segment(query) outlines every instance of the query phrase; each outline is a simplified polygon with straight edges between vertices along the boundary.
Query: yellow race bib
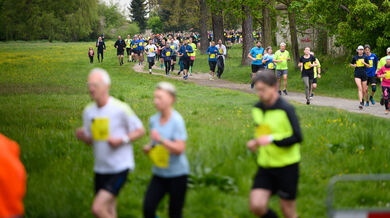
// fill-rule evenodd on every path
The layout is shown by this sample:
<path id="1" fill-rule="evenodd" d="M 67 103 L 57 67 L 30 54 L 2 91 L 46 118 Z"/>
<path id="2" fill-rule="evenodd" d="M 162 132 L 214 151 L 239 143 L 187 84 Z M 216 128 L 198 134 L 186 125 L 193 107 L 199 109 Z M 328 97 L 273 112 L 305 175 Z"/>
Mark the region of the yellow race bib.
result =
<path id="1" fill-rule="evenodd" d="M 364 59 L 358 59 L 356 63 L 357 65 L 357 67 L 364 67 L 365 66 L 363 62 L 364 62 Z"/>
<path id="2" fill-rule="evenodd" d="M 255 137 L 257 138 L 261 136 L 270 135 L 272 132 L 270 126 L 265 124 L 264 124 L 257 126 L 255 129 Z"/>
<path id="3" fill-rule="evenodd" d="M 176 46 L 172 45 L 169 47 L 173 50 L 175 47 Z"/>
<path id="4" fill-rule="evenodd" d="M 150 53 L 153 53 L 154 51 L 153 47 L 152 49 L 151 47 L 149 50 Z"/>
<path id="5" fill-rule="evenodd" d="M 167 53 L 166 51 L 166 56 L 170 56 L 171 54 L 172 53 L 168 51 Z"/>
<path id="6" fill-rule="evenodd" d="M 373 60 L 369 60 L 370 69 L 371 68 L 373 67 Z"/>
<path id="7" fill-rule="evenodd" d="M 148 43 L 144 42 L 144 46 L 147 46 L 147 44 Z"/>
<path id="8" fill-rule="evenodd" d="M 160 168 L 168 168 L 169 166 L 169 162 L 170 156 L 169 152 L 166 148 L 159 144 L 150 149 L 149 156 L 152 161 L 154 165 Z"/>
<path id="9" fill-rule="evenodd" d="M 308 70 L 312 67 L 310 67 L 311 62 L 306 62 L 304 65 L 304 69 L 307 70 Z"/>
<path id="10" fill-rule="evenodd" d="M 107 118 L 95 118 L 92 123 L 91 125 L 91 129 L 92 135 L 93 140 L 98 141 L 103 141 L 108 140 L 109 134 L 109 119 Z"/>
<path id="11" fill-rule="evenodd" d="M 222 54 L 223 54 L 223 50 L 221 49 L 219 49 L 219 53 Z"/>
<path id="12" fill-rule="evenodd" d="M 262 59 L 262 54 L 257 54 L 256 57 L 257 61 L 258 60 Z"/>
<path id="13" fill-rule="evenodd" d="M 273 63 L 269 63 L 268 65 L 268 69 L 273 69 L 274 68 L 274 64 Z"/>
<path id="14" fill-rule="evenodd" d="M 210 54 L 210 59 L 214 59 L 215 58 L 215 54 Z"/>
<path id="15" fill-rule="evenodd" d="M 140 41 L 139 46 L 143 46 L 143 43 L 141 42 Z"/>
<path id="16" fill-rule="evenodd" d="M 390 79 L 390 71 L 385 71 L 385 79 Z"/>
<path id="17" fill-rule="evenodd" d="M 133 45 L 133 48 L 137 48 L 137 45 Z"/>

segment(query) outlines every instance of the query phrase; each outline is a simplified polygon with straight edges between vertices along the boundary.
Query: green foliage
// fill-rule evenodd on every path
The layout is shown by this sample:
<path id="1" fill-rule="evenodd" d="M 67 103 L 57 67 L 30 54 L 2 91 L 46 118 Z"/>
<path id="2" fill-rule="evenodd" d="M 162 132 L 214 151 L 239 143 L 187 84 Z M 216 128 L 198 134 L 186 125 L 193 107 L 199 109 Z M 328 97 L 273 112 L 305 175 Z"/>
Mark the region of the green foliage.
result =
<path id="1" fill-rule="evenodd" d="M 313 0 L 309 5 L 313 23 L 325 27 L 331 33 L 336 35 L 337 41 L 337 45 L 341 45 L 347 47 L 351 53 L 354 53 L 357 46 L 367 44 L 371 45 L 375 52 L 379 54 L 383 54 L 386 48 L 390 39 L 390 28 L 388 24 L 390 21 L 390 4 L 388 0 L 377 0 L 379 1 L 361 0 L 354 1 L 352 0 L 345 0 L 336 2 L 323 0 Z"/>
<path id="2" fill-rule="evenodd" d="M 14 40 L 18 39 L 27 40 L 35 40 L 39 39 L 58 40 L 73 41 L 89 39 L 94 30 L 98 26 L 97 7 L 97 0 L 34 0 L 30 1 L 22 0 L 18 1 L 4 0 L 0 2 L 0 7 L 2 11 L 0 15 L 0 40 Z"/>
<path id="3" fill-rule="evenodd" d="M 169 32 L 170 31 L 186 31 L 192 28 L 195 29 L 199 29 L 199 6 L 198 1 L 190 0 L 161 0 L 160 9 L 158 13 L 160 18 L 163 23 L 163 31 Z"/>
<path id="4" fill-rule="evenodd" d="M 160 19 L 160 17 L 156 16 L 152 17 L 151 16 L 148 20 L 147 24 L 147 28 L 152 30 L 153 33 L 157 34 L 162 32 L 163 30 L 163 23 Z"/>
<path id="5" fill-rule="evenodd" d="M 143 32 L 146 28 L 147 22 L 146 16 L 148 12 L 147 12 L 146 8 L 147 4 L 145 0 L 132 0 L 128 8 L 130 12 L 130 16 L 131 20 L 138 24 L 142 33 Z"/>

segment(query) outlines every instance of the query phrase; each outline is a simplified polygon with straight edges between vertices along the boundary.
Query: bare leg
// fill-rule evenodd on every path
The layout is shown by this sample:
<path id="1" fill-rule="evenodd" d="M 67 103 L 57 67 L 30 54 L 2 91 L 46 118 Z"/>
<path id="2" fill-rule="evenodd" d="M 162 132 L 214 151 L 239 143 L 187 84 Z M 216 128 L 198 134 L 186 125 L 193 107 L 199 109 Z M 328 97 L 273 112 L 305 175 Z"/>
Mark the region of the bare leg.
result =
<path id="1" fill-rule="evenodd" d="M 298 218 L 298 216 L 296 210 L 296 204 L 295 200 L 286 200 L 282 199 L 280 200 L 280 204 L 284 217 L 287 218 Z"/>
<path id="2" fill-rule="evenodd" d="M 100 190 L 96 195 L 92 207 L 92 212 L 96 218 L 115 218 L 116 212 L 113 215 L 113 210 L 116 210 L 115 196 L 109 192 L 105 190 Z"/>
<path id="3" fill-rule="evenodd" d="M 264 189 L 253 189 L 250 194 L 250 209 L 253 214 L 260 217 L 264 215 L 268 212 L 268 202 L 271 195 L 271 191 Z"/>

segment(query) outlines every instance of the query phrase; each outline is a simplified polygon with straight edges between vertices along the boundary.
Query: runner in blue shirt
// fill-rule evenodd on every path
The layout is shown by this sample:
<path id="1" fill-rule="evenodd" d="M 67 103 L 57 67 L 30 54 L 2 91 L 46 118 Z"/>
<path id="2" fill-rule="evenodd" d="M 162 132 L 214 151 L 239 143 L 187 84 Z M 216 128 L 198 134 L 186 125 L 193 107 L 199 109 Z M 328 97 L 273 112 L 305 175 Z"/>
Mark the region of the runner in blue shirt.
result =
<path id="1" fill-rule="evenodd" d="M 368 77 L 367 84 L 367 88 L 370 83 L 372 90 L 369 99 L 370 100 L 372 105 L 375 105 L 374 96 L 374 95 L 376 91 L 376 86 L 377 82 L 376 77 L 376 71 L 379 61 L 377 57 L 374 53 L 371 53 L 371 49 L 369 45 L 365 45 L 365 53 L 368 58 L 369 62 L 369 67 L 366 68 L 366 72 Z M 368 96 L 367 94 L 366 105 L 367 106 L 369 106 Z"/>
<path id="2" fill-rule="evenodd" d="M 220 53 L 216 46 L 214 41 L 211 41 L 211 45 L 208 49 L 206 53 L 209 55 L 209 60 L 208 58 L 210 70 L 210 80 L 214 80 L 215 74 L 215 70 L 217 62 L 217 58 Z"/>
<path id="3" fill-rule="evenodd" d="M 171 64 L 171 60 L 173 55 L 173 51 L 170 47 L 170 43 L 168 42 L 166 42 L 166 44 L 161 53 L 162 57 L 164 60 L 166 76 L 168 76 L 170 71 Z"/>
<path id="4" fill-rule="evenodd" d="M 142 36 L 143 35 L 139 35 L 139 40 L 137 40 L 137 42 L 138 48 L 137 46 L 139 53 L 139 65 L 142 65 L 143 64 L 144 56 L 144 44 L 145 42 Z"/>
<path id="5" fill-rule="evenodd" d="M 179 57 L 182 57 L 183 67 L 184 65 L 184 70 L 183 75 L 184 73 L 183 79 L 186 80 L 188 79 L 188 72 L 190 64 L 190 54 L 193 53 L 193 48 L 188 43 L 188 38 L 184 40 L 184 44 L 180 47 L 179 52 Z"/>
<path id="6" fill-rule="evenodd" d="M 252 48 L 249 54 L 248 55 L 248 59 L 249 57 L 252 61 L 252 66 L 251 81 L 252 79 L 251 88 L 255 87 L 254 86 L 253 79 L 254 79 L 258 71 L 262 71 L 265 69 L 263 63 L 262 63 L 264 51 L 264 48 L 261 47 L 261 42 L 259 41 L 257 41 L 256 47 Z"/>
<path id="7" fill-rule="evenodd" d="M 272 47 L 270 46 L 266 48 L 266 52 L 263 58 L 262 62 L 265 66 L 266 69 L 272 72 L 275 72 L 275 62 L 273 61 L 274 57 L 273 50 L 272 52 Z"/>

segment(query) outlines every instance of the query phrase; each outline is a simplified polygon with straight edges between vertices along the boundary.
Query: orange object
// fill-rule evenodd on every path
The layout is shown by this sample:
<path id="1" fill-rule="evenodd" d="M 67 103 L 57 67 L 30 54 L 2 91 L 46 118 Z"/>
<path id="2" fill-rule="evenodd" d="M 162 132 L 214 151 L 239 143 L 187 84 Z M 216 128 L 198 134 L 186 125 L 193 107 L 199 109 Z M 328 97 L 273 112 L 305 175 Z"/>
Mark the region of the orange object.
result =
<path id="1" fill-rule="evenodd" d="M 7 217 L 20 216 L 24 214 L 23 200 L 26 190 L 26 174 L 25 169 L 22 163 L 19 158 L 20 151 L 18 144 L 0 133 L 0 201 L 0 218 Z"/>

